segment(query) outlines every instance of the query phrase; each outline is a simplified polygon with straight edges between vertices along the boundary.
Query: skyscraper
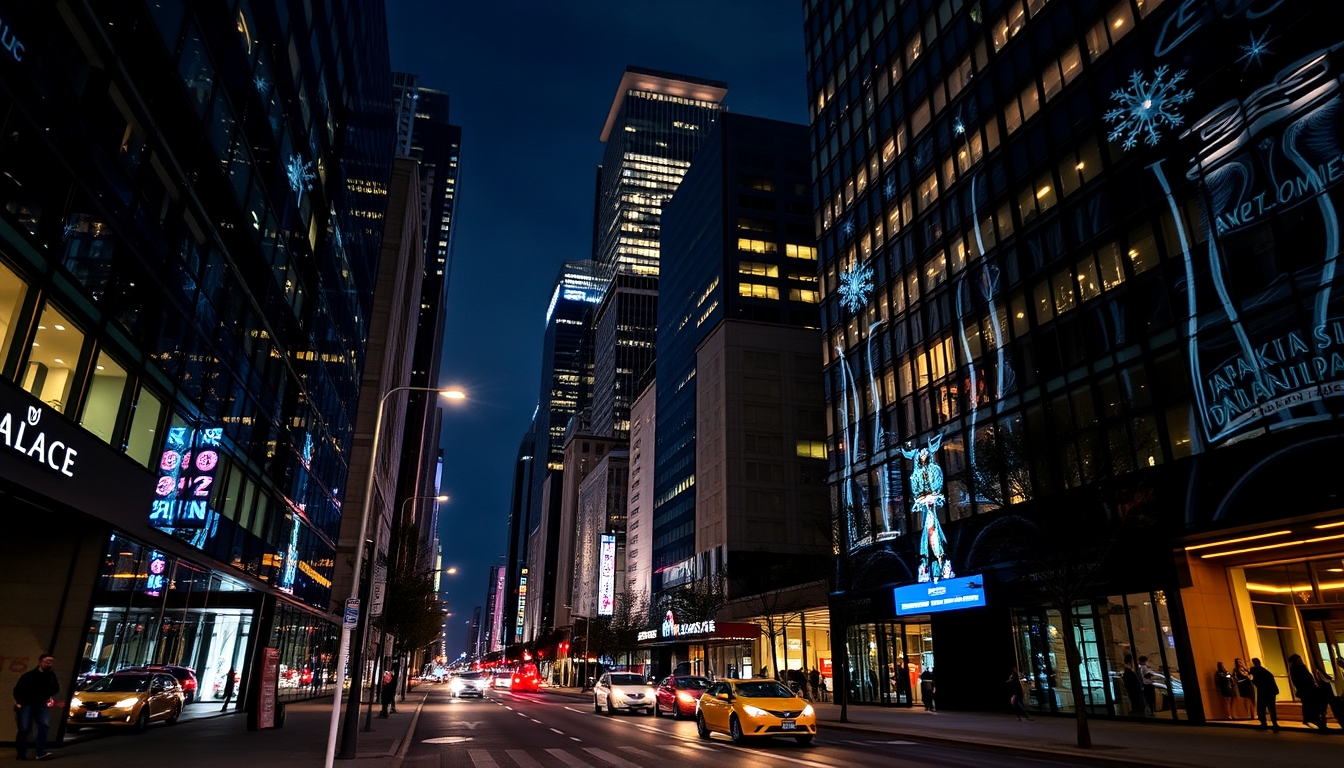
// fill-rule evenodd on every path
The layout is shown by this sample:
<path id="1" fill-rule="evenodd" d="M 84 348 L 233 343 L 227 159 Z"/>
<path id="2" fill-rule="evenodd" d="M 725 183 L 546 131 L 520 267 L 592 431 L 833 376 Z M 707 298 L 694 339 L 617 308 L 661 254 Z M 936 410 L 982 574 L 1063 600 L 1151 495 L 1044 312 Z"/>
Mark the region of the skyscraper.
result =
<path id="1" fill-rule="evenodd" d="M 594 434 L 621 436 L 628 434 L 630 406 L 638 395 L 637 384 L 655 355 L 660 225 L 664 205 L 675 192 L 703 140 L 719 116 L 727 87 L 725 83 L 627 66 L 600 137 L 605 145 L 595 204 L 594 257 L 598 272 L 606 282 L 606 292 L 593 324 L 594 379 L 591 424 Z"/>

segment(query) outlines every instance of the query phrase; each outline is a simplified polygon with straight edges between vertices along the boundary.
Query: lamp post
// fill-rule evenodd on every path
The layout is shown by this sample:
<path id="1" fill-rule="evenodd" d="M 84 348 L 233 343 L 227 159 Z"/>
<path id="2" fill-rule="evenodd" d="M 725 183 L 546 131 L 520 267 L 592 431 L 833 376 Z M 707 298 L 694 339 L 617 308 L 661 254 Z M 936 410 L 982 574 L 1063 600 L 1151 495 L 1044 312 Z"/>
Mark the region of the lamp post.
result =
<path id="1" fill-rule="evenodd" d="M 416 496 L 408 497 L 403 503 L 401 511 L 401 515 L 404 519 L 407 507 L 414 501 L 432 499 L 440 504 L 449 501 L 449 495 L 420 495 Z"/>
<path id="2" fill-rule="evenodd" d="M 404 391 L 420 391 L 437 392 L 446 399 L 457 400 L 465 399 L 465 394 L 461 390 L 408 386 L 399 386 L 384 392 L 379 399 L 370 449 L 369 464 L 366 476 L 360 523 L 352 574 L 350 600 L 357 605 L 360 597 L 360 587 L 364 554 L 364 543 L 367 533 L 377 464 L 379 441 L 386 402 L 391 395 Z M 332 768 L 335 756 L 347 659 L 350 653 L 351 638 L 353 626 L 343 621 L 336 667 L 335 688 L 324 764 L 325 768 Z M 365 613 L 362 606 L 355 626 L 363 628 Z M 352 700 L 355 694 L 357 682 L 352 680 Z M 354 720 L 357 724 L 358 709 L 352 709 Z"/>

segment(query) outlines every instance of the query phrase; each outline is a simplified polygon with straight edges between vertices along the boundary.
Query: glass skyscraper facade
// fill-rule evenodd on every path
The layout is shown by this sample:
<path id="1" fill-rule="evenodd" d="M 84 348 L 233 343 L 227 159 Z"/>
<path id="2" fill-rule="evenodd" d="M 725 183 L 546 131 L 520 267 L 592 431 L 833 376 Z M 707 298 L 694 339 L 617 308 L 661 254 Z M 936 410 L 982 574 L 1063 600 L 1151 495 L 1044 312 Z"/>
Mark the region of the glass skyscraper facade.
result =
<path id="1" fill-rule="evenodd" d="M 330 589 L 394 138 L 386 25 L 381 2 L 355 5 L 231 2 L 205 6 L 172 0 L 67 8 L 38 4 L 12 8 L 4 20 L 24 52 L 0 76 L 2 207 L 0 214 L 0 392 L 9 408 L 73 448 L 39 466 L 0 466 L 5 505 L 17 521 L 4 556 L 17 573 L 46 573 L 46 582 L 6 586 L 5 594 L 47 595 L 66 622 L 5 607 L 32 627 L 7 626 L 7 638 L 52 638 L 57 646 L 22 649 L 84 660 L 83 671 L 105 672 L 136 663 L 174 663 L 197 667 L 204 693 L 233 666 L 247 674 L 257 647 L 282 648 L 281 695 L 314 695 L 328 685 L 334 642 Z M 99 571 L 93 595 L 72 589 L 66 578 Z"/>
<path id="2" fill-rule="evenodd" d="M 820 234 L 832 494 L 840 563 L 835 591 L 852 610 L 832 611 L 837 663 L 853 701 L 910 704 L 921 668 L 937 666 L 939 707 L 992 707 L 972 669 L 975 659 L 1012 653 L 1030 682 L 1028 701 L 1038 711 L 1208 719 L 1222 717 L 1210 671 L 1216 662 L 1258 655 L 1279 676 L 1292 652 L 1337 673 L 1342 617 L 1331 568 L 1340 567 L 1338 481 L 1320 457 L 1338 449 L 1336 358 L 1338 222 L 1332 200 L 1339 173 L 1337 30 L 1324 6 L 1270 2 L 1221 5 L 1164 0 L 810 0 L 806 4 L 816 228 Z M 988 607 L 945 612 L 901 610 L 892 588 L 942 584 L 949 590 L 973 575 Z M 1082 567 L 1093 575 L 1064 609 L 1046 599 L 1023 561 Z M 1127 659 L 1143 661 L 1153 676 L 1151 701 L 1137 703 L 1117 685 Z M 1073 668 L 1064 661 L 1063 633 L 1074 632 L 1083 663 Z M 1280 708 L 1297 706 L 1283 682 Z"/>

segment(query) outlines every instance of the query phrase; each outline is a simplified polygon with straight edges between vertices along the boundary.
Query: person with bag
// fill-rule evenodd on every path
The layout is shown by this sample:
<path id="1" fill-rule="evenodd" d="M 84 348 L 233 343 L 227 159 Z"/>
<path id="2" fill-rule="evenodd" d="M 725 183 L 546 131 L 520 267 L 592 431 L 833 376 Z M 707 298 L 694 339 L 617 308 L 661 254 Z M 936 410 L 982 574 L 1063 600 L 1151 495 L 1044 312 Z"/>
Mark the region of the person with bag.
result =
<path id="1" fill-rule="evenodd" d="M 1223 662 L 1217 662 L 1217 668 L 1215 674 L 1215 681 L 1218 692 L 1223 701 L 1228 719 L 1236 719 L 1235 712 L 1236 684 L 1231 674 L 1226 669 Z"/>
<path id="2" fill-rule="evenodd" d="M 1232 673 L 1232 678 L 1235 684 L 1238 702 L 1238 709 L 1244 709 L 1246 719 L 1250 719 L 1253 715 L 1256 692 L 1248 669 L 1240 658 L 1235 658 Z"/>
<path id="3" fill-rule="evenodd" d="M 1324 732 L 1326 726 L 1323 708 L 1324 704 L 1321 700 L 1315 677 L 1304 663 L 1300 655 L 1294 653 L 1289 659 L 1289 678 L 1296 695 L 1301 703 L 1302 711 L 1302 722 L 1306 725 L 1313 725 Z"/>

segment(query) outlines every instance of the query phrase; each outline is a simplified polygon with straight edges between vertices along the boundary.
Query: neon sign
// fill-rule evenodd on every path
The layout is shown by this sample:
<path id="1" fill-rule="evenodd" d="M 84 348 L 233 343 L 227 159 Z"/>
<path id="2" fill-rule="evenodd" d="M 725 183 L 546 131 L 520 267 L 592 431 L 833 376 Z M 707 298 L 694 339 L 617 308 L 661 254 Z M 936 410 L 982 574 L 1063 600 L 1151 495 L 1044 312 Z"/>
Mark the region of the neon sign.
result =
<path id="1" fill-rule="evenodd" d="M 616 563 L 616 536 L 604 533 L 600 538 L 600 547 L 598 597 L 598 604 L 597 613 L 601 616 L 609 616 L 613 614 L 614 606 L 614 591 Z"/>
<path id="2" fill-rule="evenodd" d="M 159 476 L 155 486 L 150 522 L 157 528 L 205 528 L 208 520 L 208 506 L 216 471 L 220 460 L 219 452 L 223 428 L 195 430 L 189 427 L 171 427 L 159 463 Z"/>
<path id="3" fill-rule="evenodd" d="M 78 451 L 55 439 L 49 441 L 45 431 L 38 428 L 44 410 L 40 407 L 28 406 L 26 419 L 16 418 L 13 413 L 6 412 L 0 419 L 0 437 L 5 445 L 34 460 L 40 465 L 68 477 L 74 478 L 73 469 Z M 24 442 L 26 436 L 30 442 L 25 446 Z"/>
<path id="4" fill-rule="evenodd" d="M 157 550 L 151 550 L 144 592 L 147 596 L 159 597 L 166 584 L 167 559 L 163 553 Z"/>

